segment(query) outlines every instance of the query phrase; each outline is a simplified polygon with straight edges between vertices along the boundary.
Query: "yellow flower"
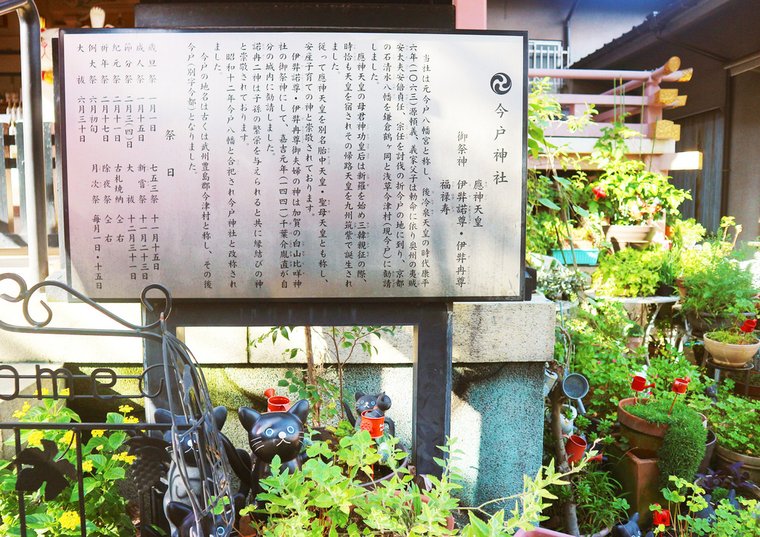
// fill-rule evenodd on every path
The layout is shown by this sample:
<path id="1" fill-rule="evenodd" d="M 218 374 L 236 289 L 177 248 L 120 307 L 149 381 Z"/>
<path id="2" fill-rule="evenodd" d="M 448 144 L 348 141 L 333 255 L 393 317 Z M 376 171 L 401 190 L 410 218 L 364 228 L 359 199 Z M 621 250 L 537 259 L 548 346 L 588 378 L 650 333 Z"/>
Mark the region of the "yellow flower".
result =
<path id="1" fill-rule="evenodd" d="M 133 416 L 125 416 L 124 421 L 125 424 L 139 423 L 139 419 L 137 417 Z"/>
<path id="2" fill-rule="evenodd" d="M 44 435 L 43 431 L 39 430 L 34 430 L 28 435 L 27 440 L 28 445 L 32 447 L 42 447 L 41 440 L 43 439 Z"/>
<path id="3" fill-rule="evenodd" d="M 72 530 L 77 529 L 80 525 L 80 518 L 79 514 L 75 511 L 66 511 L 59 517 L 59 522 L 62 527 L 67 530 Z"/>
<path id="4" fill-rule="evenodd" d="M 24 402 L 22 407 L 21 409 L 16 411 L 12 414 L 14 418 L 19 419 L 23 418 L 31 407 L 30 403 L 26 402 Z"/>
<path id="5" fill-rule="evenodd" d="M 122 452 L 115 454 L 112 456 L 112 460 L 120 461 L 125 462 L 130 465 L 133 464 L 136 459 L 136 456 L 128 455 L 127 452 Z"/>
<path id="6" fill-rule="evenodd" d="M 91 461 L 83 461 L 82 466 L 82 471 L 85 472 L 91 472 L 93 469 L 93 462 Z"/>
<path id="7" fill-rule="evenodd" d="M 50 394 L 50 391 L 46 388 L 42 388 L 39 394 L 37 395 L 40 395 L 45 396 Z"/>
<path id="8" fill-rule="evenodd" d="M 67 445 L 71 445 L 72 447 L 76 445 L 76 437 L 74 431 L 68 430 L 70 431 L 66 431 L 59 441 L 60 442 Z"/>
<path id="9" fill-rule="evenodd" d="M 91 431 L 92 437 L 101 437 L 104 435 L 105 431 L 103 430 L 98 430 L 96 429 Z"/>
<path id="10" fill-rule="evenodd" d="M 125 414 L 127 414 L 133 411 L 134 409 L 132 406 L 128 405 L 120 405 L 118 409 L 120 413 Z"/>
<path id="11" fill-rule="evenodd" d="M 58 393 L 60 394 L 58 395 L 69 396 L 70 394 L 70 389 L 68 388 L 62 388 Z"/>

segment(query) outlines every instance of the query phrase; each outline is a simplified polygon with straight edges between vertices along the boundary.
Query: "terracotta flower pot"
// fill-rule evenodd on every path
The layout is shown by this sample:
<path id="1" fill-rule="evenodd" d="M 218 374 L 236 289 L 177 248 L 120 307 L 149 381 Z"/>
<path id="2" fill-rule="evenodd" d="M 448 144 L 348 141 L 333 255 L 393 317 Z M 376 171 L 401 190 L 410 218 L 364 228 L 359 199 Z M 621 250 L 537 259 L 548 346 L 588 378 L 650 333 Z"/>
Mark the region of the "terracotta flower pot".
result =
<path id="1" fill-rule="evenodd" d="M 708 332 L 703 338 L 705 349 L 710 355 L 716 364 L 732 367 L 741 367 L 750 362 L 760 349 L 760 340 L 755 338 L 755 344 L 734 344 L 724 343 L 711 339 Z"/>
<path id="2" fill-rule="evenodd" d="M 668 425 L 660 425 L 649 422 L 628 412 L 625 408 L 636 404 L 635 398 L 627 398 L 620 401 L 618 407 L 618 420 L 621 425 L 621 434 L 625 437 L 632 448 L 637 448 L 656 453 L 662 445 L 663 439 L 668 428 Z M 705 416 L 701 414 L 703 425 L 707 428 L 707 420 Z"/>
<path id="3" fill-rule="evenodd" d="M 652 423 L 634 415 L 627 411 L 626 407 L 634 405 L 637 402 L 635 398 L 627 398 L 620 401 L 618 407 L 618 420 L 622 427 L 621 433 L 627 438 L 630 446 L 655 452 L 661 447 L 664 436 L 668 428 L 668 425 L 661 425 Z"/>
<path id="4" fill-rule="evenodd" d="M 567 459 L 569 464 L 574 464 L 582 459 L 587 446 L 586 440 L 579 436 L 575 435 L 569 436 L 565 445 L 565 449 L 567 454 Z"/>
<path id="5" fill-rule="evenodd" d="M 629 513 L 639 513 L 641 526 L 648 524 L 651 519 L 650 505 L 654 503 L 665 503 L 660 491 L 660 474 L 658 465 L 659 460 L 654 452 L 635 448 L 624 450 L 621 457 L 614 467 L 614 476 L 620 483 L 624 494 L 630 505 Z"/>

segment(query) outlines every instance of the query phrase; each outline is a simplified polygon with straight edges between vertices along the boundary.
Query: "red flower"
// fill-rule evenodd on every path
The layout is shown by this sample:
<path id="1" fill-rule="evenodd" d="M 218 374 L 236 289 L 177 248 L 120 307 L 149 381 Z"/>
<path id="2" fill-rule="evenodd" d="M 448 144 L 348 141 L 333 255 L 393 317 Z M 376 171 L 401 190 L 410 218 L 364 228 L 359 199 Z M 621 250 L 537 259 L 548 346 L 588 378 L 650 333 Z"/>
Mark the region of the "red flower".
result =
<path id="1" fill-rule="evenodd" d="M 745 333 L 750 333 L 754 331 L 757 325 L 757 320 L 755 319 L 749 319 L 744 321 L 744 322 L 740 328 L 741 331 Z"/>
<path id="2" fill-rule="evenodd" d="M 594 196 L 596 201 L 606 198 L 608 196 L 607 194 L 601 186 L 596 186 L 592 188 L 592 192 Z"/>
<path id="3" fill-rule="evenodd" d="M 671 515 L 669 509 L 662 509 L 664 510 L 654 511 L 653 514 L 653 524 L 656 526 L 662 525 L 667 526 L 671 526 Z"/>

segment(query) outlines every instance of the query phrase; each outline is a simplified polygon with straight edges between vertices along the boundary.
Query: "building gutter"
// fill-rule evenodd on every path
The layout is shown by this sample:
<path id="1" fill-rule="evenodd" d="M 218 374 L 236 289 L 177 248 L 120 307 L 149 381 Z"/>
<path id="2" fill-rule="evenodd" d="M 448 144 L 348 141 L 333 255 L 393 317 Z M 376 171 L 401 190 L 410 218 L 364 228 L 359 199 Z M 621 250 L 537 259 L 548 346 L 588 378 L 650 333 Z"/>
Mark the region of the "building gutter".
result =
<path id="1" fill-rule="evenodd" d="M 569 30 L 570 21 L 578 4 L 579 4 L 580 0 L 574 0 L 563 22 L 563 47 L 565 50 L 569 50 L 570 42 L 570 28 Z"/>

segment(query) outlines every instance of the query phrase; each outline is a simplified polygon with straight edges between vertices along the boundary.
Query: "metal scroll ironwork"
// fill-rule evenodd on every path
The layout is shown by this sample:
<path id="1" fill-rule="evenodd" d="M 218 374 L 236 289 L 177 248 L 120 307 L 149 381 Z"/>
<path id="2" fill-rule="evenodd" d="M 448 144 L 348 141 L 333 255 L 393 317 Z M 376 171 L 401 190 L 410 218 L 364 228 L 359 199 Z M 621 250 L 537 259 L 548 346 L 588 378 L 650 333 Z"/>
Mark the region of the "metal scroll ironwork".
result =
<path id="1" fill-rule="evenodd" d="M 144 288 L 140 297 L 141 304 L 149 311 L 153 311 L 153 307 L 147 297 L 148 293 L 153 290 L 160 291 L 166 304 L 161 314 L 159 320 L 147 325 L 137 325 L 129 322 L 110 311 L 86 296 L 67 285 L 60 282 L 47 280 L 28 287 L 24 279 L 15 273 L 2 273 L 0 277 L 0 285 L 5 280 L 10 280 L 16 283 L 18 287 L 18 291 L 15 296 L 4 293 L 0 295 L 0 299 L 10 302 L 21 302 L 23 315 L 30 326 L 18 326 L 0 321 L 0 329 L 16 332 L 75 335 L 138 337 L 162 341 L 162 334 L 150 331 L 160 328 L 161 318 L 165 319 L 170 315 L 172 306 L 172 299 L 168 289 L 159 284 L 153 284 Z M 40 304 L 47 313 L 46 319 L 39 321 L 35 320 L 30 313 L 29 306 L 31 299 L 36 292 L 47 287 L 53 287 L 61 289 L 72 296 L 91 307 L 110 319 L 127 328 L 127 330 L 91 329 L 79 329 L 49 326 L 54 313 L 44 300 L 40 300 Z"/>
<path id="2" fill-rule="evenodd" d="M 82 434 L 94 429 L 126 429 L 133 438 L 132 447 L 139 457 L 151 453 L 154 460 L 146 462 L 166 468 L 172 466 L 187 491 L 196 535 L 205 535 L 209 525 L 213 524 L 215 535 L 222 537 L 232 532 L 235 515 L 229 466 L 219 429 L 213 417 L 211 402 L 203 373 L 187 346 L 166 330 L 165 320 L 171 314 L 172 296 L 165 287 L 155 284 L 146 287 L 139 296 L 143 306 L 152 312 L 154 300 L 147 295 L 155 290 L 162 295 L 164 307 L 155 322 L 145 325 L 137 325 L 127 321 L 65 284 L 53 281 L 44 281 L 28 287 L 24 279 L 14 273 L 0 274 L 0 286 L 5 281 L 12 281 L 18 289 L 14 294 L 0 293 L 0 299 L 13 303 L 20 303 L 23 315 L 29 327 L 0 321 L 0 329 L 20 333 L 118 337 L 136 337 L 161 343 L 163 363 L 146 368 L 138 375 L 119 375 L 111 368 L 99 367 L 86 374 L 72 372 L 66 368 L 52 369 L 36 365 L 33 373 L 22 373 L 14 365 L 0 364 L 0 379 L 10 379 L 11 388 L 0 394 L 0 400 L 57 398 L 110 400 L 143 397 L 154 400 L 166 390 L 172 424 L 137 423 L 116 425 L 103 423 L 34 423 L 26 422 L 0 423 L 0 428 L 14 431 L 17 466 L 20 475 L 25 460 L 42 460 L 21 443 L 21 430 L 70 429 L 79 441 Z M 52 326 L 53 312 L 44 300 L 39 300 L 46 317 L 41 320 L 35 319 L 30 312 L 30 303 L 36 292 L 47 287 L 59 288 L 125 328 L 121 329 L 72 328 Z M 108 393 L 121 380 L 130 380 L 137 383 L 139 393 L 131 394 Z M 144 381 L 153 368 L 163 369 L 163 379 L 153 391 L 146 389 Z M 27 537 L 23 489 L 19 489 L 20 536 Z M 33 394 L 20 394 L 21 379 L 34 379 L 37 388 Z M 86 514 L 83 500 L 79 506 L 81 536 L 87 537 Z M 82 458 L 77 453 L 76 481 L 82 499 Z M 169 429 L 169 441 L 157 438 L 148 431 L 162 432 Z M 66 392 L 58 390 L 59 381 L 65 382 L 69 388 Z M 43 390 L 42 384 L 51 381 L 50 394 Z M 164 460 L 159 456 L 162 452 L 168 454 Z M 194 446 L 188 452 L 187 445 Z"/>

